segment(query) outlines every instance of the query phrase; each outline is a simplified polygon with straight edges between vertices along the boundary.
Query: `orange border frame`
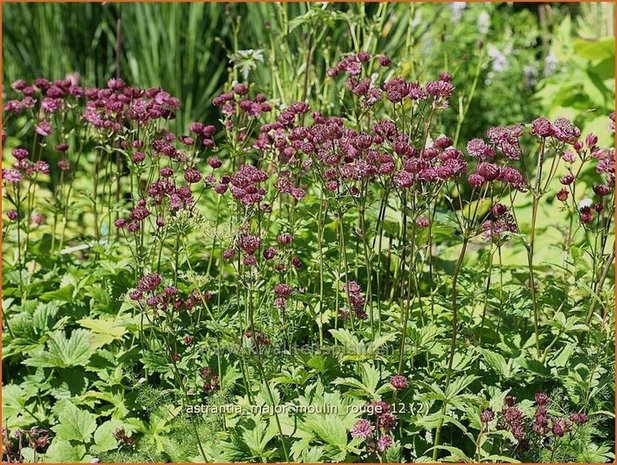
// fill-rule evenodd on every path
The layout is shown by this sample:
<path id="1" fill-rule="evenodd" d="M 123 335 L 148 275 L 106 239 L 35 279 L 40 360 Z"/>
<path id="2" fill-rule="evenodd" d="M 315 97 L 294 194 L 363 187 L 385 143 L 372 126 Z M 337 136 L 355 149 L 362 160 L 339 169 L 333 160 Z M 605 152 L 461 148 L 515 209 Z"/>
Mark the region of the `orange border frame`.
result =
<path id="1" fill-rule="evenodd" d="M 271 0 L 207 0 L 203 1 L 195 0 L 143 0 L 139 2 L 128 0 L 112 0 L 106 3 L 275 3 Z M 0 50 L 2 46 L 2 19 L 3 3 L 105 3 L 101 0 L 97 0 L 90 2 L 86 0 L 52 0 L 48 1 L 42 0 L 0 0 Z M 597 1 L 587 0 L 561 0 L 553 3 L 612 3 L 616 6 L 613 11 L 614 37 L 617 42 L 617 0 L 601 0 Z M 390 0 L 389 3 L 451 3 L 447 0 L 430 0 L 426 1 L 410 0 Z M 614 380 L 617 387 L 617 319 L 614 315 L 615 323 L 615 339 Z M 614 398 L 615 414 L 615 443 L 613 452 L 617 455 L 617 389 L 615 389 Z M 467 3 L 506 3 L 499 0 L 468 0 Z M 309 0 L 305 2 L 301 0 L 282 0 L 283 3 L 318 3 L 318 0 Z M 527 2 L 520 0 L 514 0 L 510 3 L 552 3 L 537 0 L 531 0 Z M 329 3 L 362 3 L 357 1 L 348 2 L 344 0 L 328 0 Z M 127 462 L 126 465 L 153 465 L 148 462 L 139 462 L 133 463 Z M 365 0 L 364 3 L 375 3 L 388 2 L 383 0 Z M 2 56 L 0 52 L 0 85 L 2 82 Z M 0 228 L 3 226 L 2 206 L 0 202 Z M 615 224 L 617 224 L 617 203 L 614 207 L 614 214 Z M 617 286 L 615 286 L 615 309 L 617 314 Z M 617 282 L 617 257 L 614 265 L 616 284 Z M 617 110 L 617 91 L 614 97 L 614 110 Z M 2 367 L 0 363 L 0 386 L 2 386 Z M 2 455 L 2 438 L 0 434 L 0 458 Z M 0 322 L 2 321 L 3 310 L 0 302 Z M 2 262 L 0 263 L 0 281 L 3 273 Z M 0 129 L 3 125 L 2 115 L 0 112 Z M 2 344 L 0 339 L 0 359 L 2 358 Z M 617 147 L 617 132 L 614 136 L 614 142 Z M 0 93 L 0 106 L 3 106 L 3 99 Z M 184 463 L 178 462 L 179 465 L 192 465 L 192 463 Z M 56 465 L 69 464 L 73 462 L 61 462 Z M 0 338 L 2 338 L 2 325 L 0 324 Z M 617 247 L 617 237 L 616 235 L 614 247 Z M 0 300 L 2 297 L 2 290 L 0 284 Z M 0 236 L 0 247 L 2 246 L 2 236 Z M 2 398 L 2 392 L 0 388 L 0 402 Z M 0 416 L 1 418 L 2 407 L 0 403 Z M 2 249 L 0 248 L 0 260 L 2 256 Z M 465 465 L 462 463 L 456 463 L 452 465 Z M 542 465 L 535 463 L 531 463 L 527 465 Z M 3 161 L 0 157 L 0 169 Z M 617 465 L 617 456 L 613 462 Z M 617 64 L 616 60 L 615 69 L 617 75 Z M 614 158 L 617 162 L 617 152 Z M 221 463 L 216 465 L 230 465 Z M 375 463 L 369 465 L 383 465 Z M 614 81 L 617 85 L 617 76 Z M 500 463 L 497 465 L 508 465 Z M 310 465 L 319 465 L 315 463 Z M 559 463 L 551 463 L 556 465 Z"/>

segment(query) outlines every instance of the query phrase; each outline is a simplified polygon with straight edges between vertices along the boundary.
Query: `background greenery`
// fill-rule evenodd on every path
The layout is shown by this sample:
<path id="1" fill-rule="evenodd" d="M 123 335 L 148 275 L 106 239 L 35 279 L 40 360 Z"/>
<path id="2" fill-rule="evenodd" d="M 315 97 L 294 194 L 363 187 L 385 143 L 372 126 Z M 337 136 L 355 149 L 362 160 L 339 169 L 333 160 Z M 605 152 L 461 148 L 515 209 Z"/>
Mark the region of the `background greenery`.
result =
<path id="1" fill-rule="evenodd" d="M 475 88 L 473 95 L 460 95 L 462 108 L 474 118 L 462 118 L 460 139 L 472 138 L 493 125 L 529 120 L 539 114 L 562 114 L 564 107 L 574 111 L 596 109 L 583 123 L 603 119 L 613 103 L 609 90 L 613 78 L 614 44 L 605 38 L 612 36 L 612 4 L 504 4 L 366 4 L 362 3 L 311 5 L 301 3 L 283 4 L 120 4 L 116 3 L 56 4 L 22 4 L 3 4 L 3 85 L 18 79 L 33 79 L 43 74 L 52 79 L 64 78 L 68 73 L 79 73 L 85 85 L 100 86 L 116 74 L 136 86 L 161 86 L 184 102 L 177 126 L 184 131 L 188 122 L 214 116 L 209 101 L 224 82 L 238 78 L 242 68 L 262 63 L 249 76 L 272 98 L 327 100 L 334 111 L 338 103 L 331 83 L 321 79 L 325 71 L 342 53 L 359 48 L 391 56 L 407 76 L 424 81 L 442 71 L 450 71 L 458 88 Z M 255 52 L 237 56 L 242 49 Z M 235 67 L 229 64 L 232 57 L 237 59 Z M 457 110 L 451 118 L 461 119 Z"/>

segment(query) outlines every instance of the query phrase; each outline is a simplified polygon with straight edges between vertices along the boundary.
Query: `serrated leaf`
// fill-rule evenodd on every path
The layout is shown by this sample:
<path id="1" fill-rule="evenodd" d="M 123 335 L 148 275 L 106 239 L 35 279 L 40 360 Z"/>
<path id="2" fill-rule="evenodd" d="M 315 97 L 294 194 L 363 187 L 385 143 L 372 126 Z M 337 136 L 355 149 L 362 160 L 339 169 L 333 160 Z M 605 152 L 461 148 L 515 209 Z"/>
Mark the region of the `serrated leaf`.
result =
<path id="1" fill-rule="evenodd" d="M 112 419 L 105 422 L 99 426 L 94 434 L 94 441 L 95 445 L 91 448 L 91 452 L 98 453 L 112 450 L 118 446 L 118 442 L 114 435 L 117 430 L 123 427 L 123 423 L 121 421 Z"/>
<path id="2" fill-rule="evenodd" d="M 58 439 L 67 441 L 74 440 L 85 443 L 89 442 L 96 427 L 95 417 L 89 412 L 80 409 L 70 402 L 64 402 L 58 412 L 58 416 L 59 424 L 52 428 Z"/>
<path id="3" fill-rule="evenodd" d="M 33 354 L 31 358 L 25 360 L 23 364 L 36 367 L 50 367 L 65 368 L 75 366 L 86 366 L 88 363 L 92 354 L 89 341 L 90 332 L 84 329 L 77 329 L 72 331 L 70 338 L 67 339 L 63 332 L 59 332 L 51 333 L 47 346 L 47 350 L 42 349 Z"/>

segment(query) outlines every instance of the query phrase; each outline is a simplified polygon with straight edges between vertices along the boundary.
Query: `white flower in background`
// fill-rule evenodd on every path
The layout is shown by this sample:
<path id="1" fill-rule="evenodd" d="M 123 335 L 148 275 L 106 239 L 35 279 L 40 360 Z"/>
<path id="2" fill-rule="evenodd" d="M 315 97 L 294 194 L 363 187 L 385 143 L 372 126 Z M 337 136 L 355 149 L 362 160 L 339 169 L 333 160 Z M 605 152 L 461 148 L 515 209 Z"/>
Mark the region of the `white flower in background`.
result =
<path id="1" fill-rule="evenodd" d="M 506 70 L 508 66 L 508 60 L 506 54 L 493 45 L 491 44 L 488 48 L 487 52 L 492 64 L 492 71 L 496 73 L 502 72 Z"/>
<path id="2" fill-rule="evenodd" d="M 477 28 L 479 33 L 484 35 L 488 33 L 490 26 L 490 15 L 486 11 L 482 11 L 479 15 L 477 21 Z"/>
<path id="3" fill-rule="evenodd" d="M 462 17 L 464 13 L 464 11 L 467 7 L 467 3 L 465 2 L 451 2 L 453 3 L 449 3 L 449 9 L 450 7 L 453 22 L 459 22 Z"/>
<path id="4" fill-rule="evenodd" d="M 422 19 L 420 15 L 416 13 L 413 18 L 411 24 L 410 24 L 412 28 L 416 28 L 417 27 L 422 23 Z"/>
<path id="5" fill-rule="evenodd" d="M 579 203 L 579 209 L 585 208 L 587 207 L 591 207 L 591 206 L 593 203 L 592 199 L 588 198 L 584 198 L 586 199 L 582 199 Z"/>
<path id="6" fill-rule="evenodd" d="M 533 87 L 537 84 L 538 80 L 538 71 L 536 65 L 525 65 L 523 71 L 525 82 L 526 87 Z"/>
<path id="7" fill-rule="evenodd" d="M 558 64 L 558 60 L 556 56 L 551 52 L 545 57 L 544 62 L 544 71 L 543 73 L 545 77 L 553 74 L 556 72 Z"/>

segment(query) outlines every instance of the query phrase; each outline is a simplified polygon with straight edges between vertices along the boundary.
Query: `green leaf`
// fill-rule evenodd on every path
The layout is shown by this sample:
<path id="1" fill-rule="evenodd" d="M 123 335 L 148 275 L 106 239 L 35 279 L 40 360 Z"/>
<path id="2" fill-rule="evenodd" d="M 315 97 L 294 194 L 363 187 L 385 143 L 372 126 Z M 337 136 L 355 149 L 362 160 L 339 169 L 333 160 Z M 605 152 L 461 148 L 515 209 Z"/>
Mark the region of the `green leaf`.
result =
<path id="1" fill-rule="evenodd" d="M 49 463 L 71 463 L 80 462 L 84 459 L 85 453 L 85 447 L 81 445 L 73 446 L 66 440 L 56 437 L 52 442 L 44 456 L 44 462 Z"/>
<path id="2" fill-rule="evenodd" d="M 56 434 L 58 439 L 67 441 L 76 440 L 85 443 L 89 442 L 96 427 L 95 417 L 90 413 L 84 410 L 79 409 L 72 402 L 63 402 L 58 413 L 59 424 L 51 428 Z"/>
<path id="3" fill-rule="evenodd" d="M 128 321 L 119 319 L 105 319 L 101 318 L 97 319 L 90 318 L 87 318 L 76 321 L 83 327 L 89 329 L 93 332 L 92 346 L 96 348 L 101 347 L 114 341 L 115 340 L 120 339 L 128 332 L 127 325 Z"/>
<path id="4" fill-rule="evenodd" d="M 605 38 L 607 39 L 595 40 L 596 41 L 590 40 L 578 39 L 574 41 L 574 47 L 575 51 L 580 57 L 591 60 L 596 60 L 600 61 L 609 58 L 614 57 L 615 53 L 615 44 L 613 38 Z"/>
<path id="5" fill-rule="evenodd" d="M 73 295 L 75 289 L 73 285 L 67 285 L 69 286 L 62 287 L 53 291 L 43 293 L 40 297 L 41 300 L 56 300 L 65 302 L 69 302 L 73 301 Z"/>
<path id="6" fill-rule="evenodd" d="M 63 332 L 56 332 L 51 334 L 47 346 L 47 350 L 42 349 L 33 354 L 31 358 L 24 361 L 25 365 L 37 367 L 54 367 L 63 368 L 75 366 L 86 366 L 90 359 L 92 352 L 89 343 L 90 332 L 83 329 L 77 329 L 72 331 L 70 338 L 68 340 Z"/>
<path id="7" fill-rule="evenodd" d="M 124 426 L 121 421 L 112 419 L 105 422 L 97 428 L 94 434 L 94 441 L 95 445 L 91 448 L 91 452 L 98 453 L 107 451 L 117 448 L 118 442 L 114 436 L 116 431 Z"/>
<path id="8" fill-rule="evenodd" d="M 498 353 L 485 349 L 480 348 L 476 349 L 481 353 L 486 364 L 495 371 L 503 378 L 508 379 L 512 375 L 511 368 L 502 355 Z"/>

